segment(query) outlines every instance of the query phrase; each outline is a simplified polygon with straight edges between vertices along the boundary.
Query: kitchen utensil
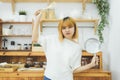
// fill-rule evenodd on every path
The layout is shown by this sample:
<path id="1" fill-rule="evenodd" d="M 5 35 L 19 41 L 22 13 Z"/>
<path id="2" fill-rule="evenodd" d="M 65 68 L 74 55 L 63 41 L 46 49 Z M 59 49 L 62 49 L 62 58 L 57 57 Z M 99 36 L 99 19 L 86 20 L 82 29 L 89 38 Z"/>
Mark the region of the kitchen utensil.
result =
<path id="1" fill-rule="evenodd" d="M 98 40 L 95 38 L 91 38 L 87 39 L 84 45 L 87 52 L 97 55 L 95 54 L 100 51 L 101 46 L 99 40 Z"/>

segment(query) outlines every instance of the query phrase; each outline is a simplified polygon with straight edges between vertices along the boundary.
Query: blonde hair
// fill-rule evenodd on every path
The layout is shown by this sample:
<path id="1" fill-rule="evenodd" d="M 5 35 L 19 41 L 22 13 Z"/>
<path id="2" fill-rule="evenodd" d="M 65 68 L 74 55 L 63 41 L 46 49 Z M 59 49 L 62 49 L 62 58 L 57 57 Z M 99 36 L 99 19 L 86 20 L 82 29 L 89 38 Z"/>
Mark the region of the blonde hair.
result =
<path id="1" fill-rule="evenodd" d="M 62 19 L 59 23 L 58 28 L 59 38 L 60 42 L 62 42 L 64 38 L 62 31 L 63 23 L 64 23 L 69 26 L 73 26 L 75 29 L 73 30 L 75 30 L 73 35 L 73 39 L 79 40 L 78 39 L 78 28 L 74 19 L 70 17 L 66 17 Z"/>

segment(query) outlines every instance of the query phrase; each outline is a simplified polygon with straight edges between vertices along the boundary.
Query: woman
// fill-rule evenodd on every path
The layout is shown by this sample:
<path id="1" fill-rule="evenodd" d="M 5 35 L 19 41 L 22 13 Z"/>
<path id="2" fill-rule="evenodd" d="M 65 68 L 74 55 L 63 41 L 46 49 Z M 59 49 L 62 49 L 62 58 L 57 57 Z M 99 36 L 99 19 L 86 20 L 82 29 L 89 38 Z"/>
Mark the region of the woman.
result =
<path id="1" fill-rule="evenodd" d="M 81 66 L 81 54 L 82 54 L 79 42 L 78 41 L 78 29 L 74 20 L 70 17 L 66 17 L 59 22 L 58 31 L 59 34 L 57 35 L 41 36 L 43 35 L 38 36 L 38 28 L 40 20 L 42 13 L 42 11 L 38 11 L 34 14 L 36 15 L 36 20 L 34 20 L 34 24 L 33 31 L 32 40 L 33 42 L 37 42 L 41 44 L 44 49 L 45 55 L 46 55 L 47 63 L 47 64 L 44 75 L 44 80 L 73 80 L 73 73 L 81 72 L 82 71 L 93 67 L 97 64 L 95 55 L 94 58 L 93 56 L 91 63 L 88 64 L 84 66 Z"/>

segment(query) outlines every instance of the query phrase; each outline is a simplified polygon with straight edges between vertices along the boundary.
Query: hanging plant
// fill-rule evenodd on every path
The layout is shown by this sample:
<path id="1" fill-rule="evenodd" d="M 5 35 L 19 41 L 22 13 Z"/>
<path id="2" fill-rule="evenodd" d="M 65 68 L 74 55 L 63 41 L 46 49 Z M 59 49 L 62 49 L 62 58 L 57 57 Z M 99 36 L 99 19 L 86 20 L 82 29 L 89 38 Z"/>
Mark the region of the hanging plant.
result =
<path id="1" fill-rule="evenodd" d="M 96 6 L 98 10 L 98 13 L 101 17 L 100 23 L 98 25 L 97 29 L 97 33 L 99 37 L 99 40 L 102 44 L 104 40 L 103 37 L 102 33 L 104 29 L 104 28 L 106 25 L 107 23 L 108 25 L 108 19 L 109 9 L 109 5 L 108 0 L 92 0 L 92 1 Z"/>

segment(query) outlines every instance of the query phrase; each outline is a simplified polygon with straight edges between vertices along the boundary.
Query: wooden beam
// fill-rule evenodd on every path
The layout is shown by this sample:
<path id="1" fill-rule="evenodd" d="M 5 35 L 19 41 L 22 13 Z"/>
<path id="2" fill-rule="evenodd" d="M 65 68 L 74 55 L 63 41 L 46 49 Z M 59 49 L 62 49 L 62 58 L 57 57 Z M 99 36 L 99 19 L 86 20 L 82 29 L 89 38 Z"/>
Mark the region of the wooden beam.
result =
<path id="1" fill-rule="evenodd" d="M 15 0 L 11 0 L 12 12 L 14 15 L 15 11 Z"/>
<path id="2" fill-rule="evenodd" d="M 92 3 L 92 0 L 82 0 L 82 14 L 84 14 L 86 7 L 86 3 Z"/>
<path id="3" fill-rule="evenodd" d="M 86 4 L 87 0 L 82 0 L 82 13 L 83 15 L 86 8 Z"/>
<path id="4" fill-rule="evenodd" d="M 50 0 L 47 0 L 49 6 L 50 2 L 51 4 Z"/>
<path id="5" fill-rule="evenodd" d="M 99 20 L 97 19 L 94 24 L 94 33 L 96 34 L 98 23 Z"/>

